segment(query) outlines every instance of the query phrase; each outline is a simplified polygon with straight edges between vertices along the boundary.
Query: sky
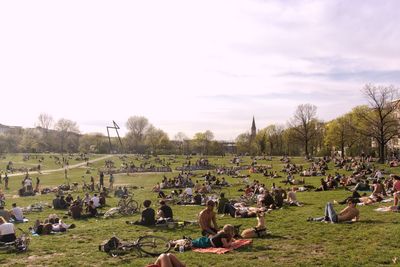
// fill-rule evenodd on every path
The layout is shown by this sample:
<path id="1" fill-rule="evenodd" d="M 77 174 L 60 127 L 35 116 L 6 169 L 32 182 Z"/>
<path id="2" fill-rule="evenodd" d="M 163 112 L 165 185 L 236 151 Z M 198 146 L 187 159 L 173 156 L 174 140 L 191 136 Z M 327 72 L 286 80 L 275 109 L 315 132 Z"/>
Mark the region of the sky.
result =
<path id="1" fill-rule="evenodd" d="M 120 125 L 124 134 L 127 119 L 131 116 L 145 116 L 155 127 L 163 129 L 173 139 L 176 133 L 182 132 L 191 137 L 197 132 L 212 131 L 218 140 L 233 140 L 241 133 L 249 131 L 254 115 L 258 129 L 271 124 L 285 124 L 293 115 L 298 105 L 308 103 L 316 105 L 318 118 L 327 122 L 349 111 L 356 105 L 368 104 L 361 90 L 367 83 L 398 86 L 400 82 L 400 1 L 394 0 L 379 1 L 361 0 L 312 1 L 290 0 L 267 1 L 257 0 L 207 0 L 87 1 L 50 1 L 0 1 L 0 124 L 34 127 L 40 113 L 48 113 L 56 120 L 64 118 L 77 122 L 82 133 L 99 132 L 106 133 L 106 126 L 111 126 L 113 119 Z"/>

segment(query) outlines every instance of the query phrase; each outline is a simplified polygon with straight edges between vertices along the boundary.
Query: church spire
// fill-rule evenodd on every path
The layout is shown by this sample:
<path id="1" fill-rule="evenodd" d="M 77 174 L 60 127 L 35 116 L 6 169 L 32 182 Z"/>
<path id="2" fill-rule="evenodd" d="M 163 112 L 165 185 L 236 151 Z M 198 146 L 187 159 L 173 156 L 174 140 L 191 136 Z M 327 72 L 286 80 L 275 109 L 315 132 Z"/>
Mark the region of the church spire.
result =
<path id="1" fill-rule="evenodd" d="M 253 115 L 253 119 L 251 129 L 251 135 L 252 139 L 255 138 L 256 134 L 256 130 L 255 119 Z"/>

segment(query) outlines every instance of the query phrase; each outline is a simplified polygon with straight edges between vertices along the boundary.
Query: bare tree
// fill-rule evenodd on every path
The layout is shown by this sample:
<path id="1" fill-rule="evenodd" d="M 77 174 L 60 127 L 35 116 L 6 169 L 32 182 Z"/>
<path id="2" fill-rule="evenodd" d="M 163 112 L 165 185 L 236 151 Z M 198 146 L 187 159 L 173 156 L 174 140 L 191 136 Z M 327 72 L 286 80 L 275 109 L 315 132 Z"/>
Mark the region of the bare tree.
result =
<path id="1" fill-rule="evenodd" d="M 368 83 L 362 90 L 368 100 L 370 109 L 365 112 L 358 112 L 358 116 L 363 122 L 363 126 L 359 128 L 361 133 L 374 139 L 378 145 L 379 151 L 379 163 L 385 163 L 385 146 L 391 139 L 399 134 L 399 121 L 398 117 L 399 107 L 399 90 L 393 86 L 376 86 Z"/>
<path id="2" fill-rule="evenodd" d="M 139 144 L 143 141 L 145 132 L 150 125 L 148 119 L 142 116 L 133 116 L 129 117 L 127 122 L 126 125 L 131 134 L 136 140 Z"/>
<path id="3" fill-rule="evenodd" d="M 46 113 L 41 113 L 38 118 L 38 120 L 36 124 L 37 127 L 40 127 L 47 131 L 48 130 L 50 129 L 54 121 L 52 116 Z"/>
<path id="4" fill-rule="evenodd" d="M 62 153 L 64 150 L 64 146 L 66 141 L 72 132 L 73 133 L 79 133 L 79 128 L 76 122 L 74 122 L 70 120 L 61 118 L 62 119 L 59 119 L 55 125 L 55 130 L 59 132 L 58 133 L 60 140 L 60 147 Z"/>
<path id="5" fill-rule="evenodd" d="M 175 141 L 178 143 L 180 152 L 183 154 L 184 154 L 184 144 L 185 140 L 188 140 L 189 139 L 187 135 L 186 134 L 182 132 L 178 132 L 174 137 Z"/>
<path id="6" fill-rule="evenodd" d="M 297 107 L 295 112 L 294 117 L 290 120 L 289 125 L 293 128 L 296 138 L 303 143 L 304 147 L 305 155 L 307 158 L 309 155 L 309 144 L 312 139 L 316 133 L 316 112 L 317 108 L 315 105 L 307 104 L 302 104 Z"/>

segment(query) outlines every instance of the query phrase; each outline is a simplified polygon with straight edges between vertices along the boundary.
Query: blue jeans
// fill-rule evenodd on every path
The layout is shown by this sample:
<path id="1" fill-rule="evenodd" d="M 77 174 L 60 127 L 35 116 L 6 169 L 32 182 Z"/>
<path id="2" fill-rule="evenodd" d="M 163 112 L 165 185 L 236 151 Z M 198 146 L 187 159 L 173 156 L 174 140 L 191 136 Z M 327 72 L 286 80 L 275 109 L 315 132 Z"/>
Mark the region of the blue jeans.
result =
<path id="1" fill-rule="evenodd" d="M 336 223 L 338 222 L 338 218 L 336 213 L 333 207 L 332 203 L 328 202 L 325 207 L 325 220 L 330 221 L 334 223 Z"/>
<path id="2" fill-rule="evenodd" d="M 333 207 L 332 203 L 328 202 L 325 207 L 325 216 L 323 217 L 313 218 L 312 221 L 329 221 L 333 223 L 338 223 L 338 218 L 336 213 Z"/>

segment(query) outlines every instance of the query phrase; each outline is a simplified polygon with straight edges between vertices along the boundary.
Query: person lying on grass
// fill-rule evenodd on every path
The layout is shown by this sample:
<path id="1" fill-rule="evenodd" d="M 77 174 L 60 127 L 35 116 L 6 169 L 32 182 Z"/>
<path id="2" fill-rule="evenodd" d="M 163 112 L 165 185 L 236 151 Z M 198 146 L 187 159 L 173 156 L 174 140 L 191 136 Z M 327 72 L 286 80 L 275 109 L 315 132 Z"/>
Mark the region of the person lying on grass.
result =
<path id="1" fill-rule="evenodd" d="M 68 228 L 69 229 L 72 229 L 76 227 L 74 223 L 69 225 L 65 223 L 55 214 L 50 214 L 48 218 L 43 222 L 39 220 L 36 220 L 34 226 L 29 230 L 33 230 L 36 234 L 41 235 L 45 235 L 57 232 L 66 232 Z"/>
<path id="2" fill-rule="evenodd" d="M 308 218 L 307 221 L 321 221 L 335 223 L 345 222 L 349 222 L 353 221 L 354 222 L 359 220 L 359 216 L 360 212 L 359 211 L 356 207 L 356 201 L 353 199 L 349 199 L 347 203 L 347 207 L 344 209 L 338 214 L 336 214 L 335 209 L 334 211 L 332 203 L 327 203 L 325 207 L 325 216 L 316 218 Z"/>
<path id="3" fill-rule="evenodd" d="M 235 240 L 234 238 L 233 238 L 235 234 L 234 231 L 234 226 L 229 224 L 228 224 L 224 226 L 222 230 L 218 232 L 214 235 L 208 237 L 204 236 L 197 239 L 192 240 L 192 247 L 199 248 L 207 248 L 211 247 L 222 248 L 220 247 L 226 248 L 230 248 Z"/>

